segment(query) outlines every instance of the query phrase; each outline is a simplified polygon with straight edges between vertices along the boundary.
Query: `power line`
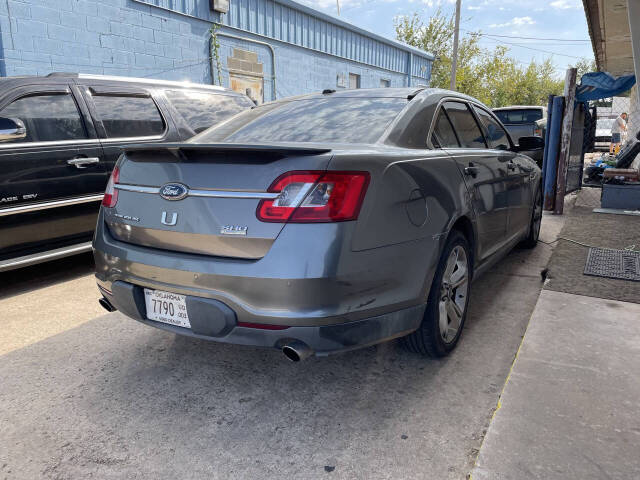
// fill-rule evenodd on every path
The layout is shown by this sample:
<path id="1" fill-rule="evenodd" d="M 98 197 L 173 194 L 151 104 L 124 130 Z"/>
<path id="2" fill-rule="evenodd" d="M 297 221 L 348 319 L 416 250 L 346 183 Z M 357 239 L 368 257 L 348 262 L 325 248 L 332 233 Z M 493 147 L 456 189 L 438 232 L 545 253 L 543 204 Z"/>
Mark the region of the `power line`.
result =
<path id="1" fill-rule="evenodd" d="M 512 36 L 492 34 L 487 34 L 480 32 L 475 32 L 468 30 L 464 30 L 470 33 L 475 35 L 484 36 L 490 36 L 494 37 L 515 39 L 532 40 L 550 41 L 573 42 L 586 42 L 590 43 L 592 40 L 576 39 L 568 39 L 552 38 L 532 37 L 516 36 Z"/>
<path id="2" fill-rule="evenodd" d="M 493 42 L 498 43 L 514 46 L 519 48 L 523 48 L 548 54 L 560 56 L 577 59 L 581 59 L 585 57 L 569 55 L 557 52 L 541 49 L 536 48 L 510 42 L 495 39 L 491 36 L 485 35 L 481 35 L 486 39 Z"/>

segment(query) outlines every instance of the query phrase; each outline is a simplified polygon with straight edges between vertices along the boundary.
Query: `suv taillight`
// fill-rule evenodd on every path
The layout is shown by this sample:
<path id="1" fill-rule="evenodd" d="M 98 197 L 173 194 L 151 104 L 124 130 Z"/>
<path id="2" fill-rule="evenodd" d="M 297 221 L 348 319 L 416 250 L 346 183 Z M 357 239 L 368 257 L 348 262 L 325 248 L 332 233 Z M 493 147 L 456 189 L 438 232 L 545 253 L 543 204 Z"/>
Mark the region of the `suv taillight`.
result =
<path id="1" fill-rule="evenodd" d="M 356 220 L 358 216 L 369 182 L 370 177 L 368 172 L 302 171 L 292 171 L 284 174 L 277 178 L 269 188 L 269 192 L 281 194 L 274 200 L 262 200 L 258 206 L 256 214 L 258 219 L 264 222 L 287 223 L 311 223 L 336 222 Z"/>
<path id="2" fill-rule="evenodd" d="M 110 208 L 115 207 L 118 199 L 118 191 L 115 187 L 119 180 L 119 168 L 116 166 L 113 170 L 108 182 L 104 196 L 102 202 L 102 206 Z"/>

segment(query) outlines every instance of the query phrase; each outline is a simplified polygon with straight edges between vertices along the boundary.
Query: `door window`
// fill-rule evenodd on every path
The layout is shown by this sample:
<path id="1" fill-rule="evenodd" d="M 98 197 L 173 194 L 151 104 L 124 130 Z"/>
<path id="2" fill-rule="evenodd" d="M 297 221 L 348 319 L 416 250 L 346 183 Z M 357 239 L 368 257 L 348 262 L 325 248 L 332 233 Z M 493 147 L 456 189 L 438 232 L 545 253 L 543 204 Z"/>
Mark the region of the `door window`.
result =
<path id="1" fill-rule="evenodd" d="M 105 129 L 108 138 L 118 138 L 160 136 L 164 133 L 165 125 L 162 117 L 155 103 L 151 97 L 141 97 L 121 95 L 94 95 L 93 100 L 98 115 Z"/>
<path id="2" fill-rule="evenodd" d="M 487 112 L 480 108 L 476 108 L 484 134 L 490 149 L 507 150 L 511 147 L 510 145 L 507 134 L 503 127 Z"/>
<path id="3" fill-rule="evenodd" d="M 210 127 L 215 125 L 223 121 L 241 111 L 250 107 L 254 104 L 243 97 L 207 93 L 185 90 L 170 90 L 165 92 L 168 99 L 178 113 L 183 117 L 186 122 L 195 133 L 199 133 Z"/>
<path id="4" fill-rule="evenodd" d="M 459 102 L 447 102 L 443 105 L 451 121 L 463 148 L 486 148 L 484 137 L 472 113 L 466 104 Z"/>
<path id="5" fill-rule="evenodd" d="M 82 119 L 74 99 L 71 94 L 50 94 L 28 95 L 17 99 L 0 111 L 0 117 L 21 119 L 26 128 L 27 134 L 25 138 L 11 141 L 4 143 L 61 141 L 68 140 L 87 139 L 87 134 Z"/>
<path id="6" fill-rule="evenodd" d="M 445 109 L 440 109 L 433 131 L 431 141 L 434 147 L 439 148 L 457 148 L 460 146 L 452 125 L 444 110 Z"/>

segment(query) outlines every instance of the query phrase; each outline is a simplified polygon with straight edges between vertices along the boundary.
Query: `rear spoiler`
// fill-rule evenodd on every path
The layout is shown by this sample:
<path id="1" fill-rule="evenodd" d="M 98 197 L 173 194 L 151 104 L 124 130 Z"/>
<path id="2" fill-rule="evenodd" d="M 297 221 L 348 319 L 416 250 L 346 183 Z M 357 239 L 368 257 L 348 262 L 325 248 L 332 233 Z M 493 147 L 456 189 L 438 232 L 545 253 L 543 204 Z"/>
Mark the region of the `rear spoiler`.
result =
<path id="1" fill-rule="evenodd" d="M 126 145 L 122 147 L 124 152 L 140 152 L 167 151 L 178 157 L 183 157 L 182 152 L 197 152 L 201 151 L 216 152 L 231 152 L 240 153 L 250 151 L 270 154 L 291 155 L 315 155 L 330 152 L 331 148 L 321 148 L 301 146 L 295 146 L 287 144 L 254 144 L 222 143 L 208 144 L 186 143 L 172 143 L 138 144 Z"/>

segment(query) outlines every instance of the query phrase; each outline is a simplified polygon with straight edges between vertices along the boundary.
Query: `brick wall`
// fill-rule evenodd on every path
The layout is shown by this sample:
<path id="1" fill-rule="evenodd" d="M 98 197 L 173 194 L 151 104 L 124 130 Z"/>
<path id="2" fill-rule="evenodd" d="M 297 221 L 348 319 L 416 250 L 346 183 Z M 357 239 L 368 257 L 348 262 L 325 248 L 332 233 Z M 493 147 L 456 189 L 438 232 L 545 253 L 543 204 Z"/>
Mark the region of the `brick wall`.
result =
<path id="1" fill-rule="evenodd" d="M 45 75 L 53 71 L 58 71 L 121 75 L 212 83 L 208 44 L 208 31 L 211 25 L 206 21 L 177 14 L 129 0 L 1 0 L 0 5 L 0 49 L 2 56 L 0 63 L 0 76 Z M 392 86 L 406 86 L 407 75 L 365 65 L 273 40 L 275 53 L 277 98 L 335 87 L 337 75 L 360 74 L 362 88 L 379 87 L 381 78 L 390 80 Z M 260 63 L 264 65 L 264 84 L 265 100 L 272 100 L 272 53 L 268 47 L 251 42 L 220 36 L 223 84 L 229 85 L 226 58 L 232 56 L 234 47 L 256 52 Z M 225 28 L 226 32 L 263 42 L 267 39 L 246 32 Z M 414 78 L 413 84 L 422 83 L 424 79 Z"/>

